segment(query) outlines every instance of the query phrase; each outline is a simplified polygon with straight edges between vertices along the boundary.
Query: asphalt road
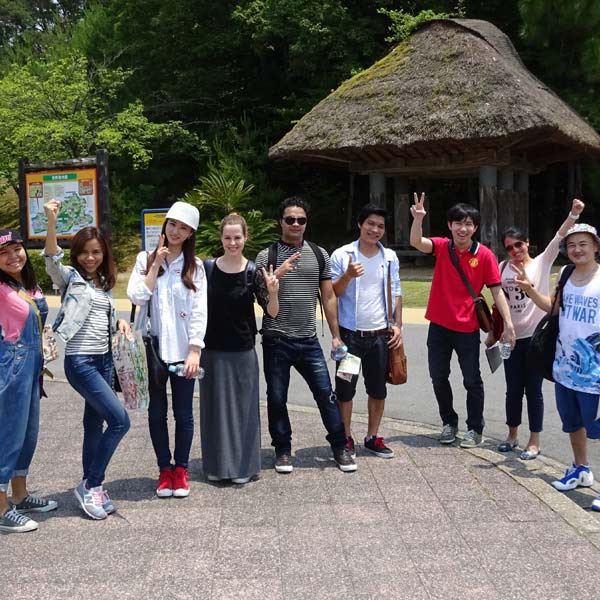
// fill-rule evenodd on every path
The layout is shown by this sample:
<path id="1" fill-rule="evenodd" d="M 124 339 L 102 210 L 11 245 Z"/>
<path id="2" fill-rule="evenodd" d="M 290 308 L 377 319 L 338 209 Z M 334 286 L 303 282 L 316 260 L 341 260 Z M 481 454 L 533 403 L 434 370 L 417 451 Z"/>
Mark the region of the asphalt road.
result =
<path id="1" fill-rule="evenodd" d="M 385 416 L 434 425 L 441 424 L 427 368 L 427 352 L 426 345 L 427 325 L 404 325 L 404 334 L 408 364 L 409 379 L 407 384 L 400 386 L 388 386 Z M 485 389 L 485 437 L 504 440 L 506 433 L 504 402 L 505 386 L 502 368 L 491 374 L 484 356 L 482 343 L 481 365 Z M 545 402 L 545 421 L 541 441 L 542 453 L 566 464 L 572 463 L 572 455 L 567 434 L 563 433 L 554 402 L 553 384 L 545 381 L 543 387 Z M 455 408 L 459 415 L 459 426 L 462 432 L 465 428 L 466 410 L 465 394 L 457 361 L 453 357 L 451 379 L 455 401 Z M 298 405 L 315 406 L 308 388 L 294 370 L 291 380 L 289 402 Z M 588 446 L 590 463 L 600 475 L 600 441 L 589 440 Z M 355 413 L 366 413 L 366 396 L 363 384 L 359 380 L 354 405 Z M 324 336 L 318 321 L 318 335 L 327 357 L 330 351 L 331 337 L 325 324 Z M 59 360 L 52 363 L 51 368 L 57 378 L 64 379 L 62 360 L 65 352 L 61 346 Z M 521 445 L 526 444 L 528 439 L 526 407 L 524 405 L 522 430 L 519 439 Z M 262 370 L 262 354 L 259 335 L 257 338 L 257 352 Z M 266 400 L 265 380 L 261 378 L 261 400 Z M 52 322 L 56 314 L 56 309 L 50 309 L 48 323 Z M 128 313 L 119 312 L 119 318 L 129 318 Z M 330 361 L 330 374 L 334 375 L 334 363 Z"/>

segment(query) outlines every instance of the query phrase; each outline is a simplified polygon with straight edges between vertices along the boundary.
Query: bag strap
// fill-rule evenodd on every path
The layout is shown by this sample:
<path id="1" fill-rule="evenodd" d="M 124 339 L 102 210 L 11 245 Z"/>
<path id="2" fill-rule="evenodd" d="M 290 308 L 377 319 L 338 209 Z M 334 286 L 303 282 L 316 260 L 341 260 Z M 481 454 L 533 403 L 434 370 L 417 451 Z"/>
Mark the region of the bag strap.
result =
<path id="1" fill-rule="evenodd" d="M 472 286 L 460 264 L 455 252 L 453 243 L 450 239 L 448 242 L 448 252 L 449 252 L 451 261 L 461 277 L 462 280 L 474 302 L 474 303 L 478 301 L 478 296 L 475 292 Z"/>
<path id="2" fill-rule="evenodd" d="M 555 297 L 549 314 L 553 314 L 556 303 L 558 299 L 560 308 L 564 307 L 563 306 L 562 297 L 562 291 L 567 281 L 570 277 L 575 269 L 575 264 L 569 264 L 563 269 L 556 287 Z"/>
<path id="3" fill-rule="evenodd" d="M 392 300 L 391 285 L 391 261 L 388 261 L 388 270 L 387 287 L 386 294 L 387 292 L 387 297 L 388 311 L 387 309 L 388 317 L 388 327 L 391 327 L 393 322 Z"/>

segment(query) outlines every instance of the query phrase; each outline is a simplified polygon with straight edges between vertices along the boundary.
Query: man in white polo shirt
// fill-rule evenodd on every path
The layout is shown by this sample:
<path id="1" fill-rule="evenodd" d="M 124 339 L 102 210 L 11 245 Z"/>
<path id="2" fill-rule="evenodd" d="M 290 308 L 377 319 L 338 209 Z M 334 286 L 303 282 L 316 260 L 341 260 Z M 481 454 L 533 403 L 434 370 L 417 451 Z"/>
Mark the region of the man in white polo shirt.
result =
<path id="1" fill-rule="evenodd" d="M 376 205 L 367 203 L 358 214 L 359 239 L 334 251 L 331 258 L 331 270 L 334 290 L 338 300 L 338 315 L 341 337 L 351 355 L 359 356 L 368 399 L 368 426 L 364 444 L 366 450 L 382 458 L 392 458 L 394 453 L 377 434 L 384 411 L 388 357 L 388 348 L 394 348 L 402 344 L 402 299 L 399 275 L 399 262 L 395 252 L 383 246 L 380 241 L 385 233 L 387 211 Z M 351 432 L 351 417 L 358 376 L 354 375 L 349 382 L 336 376 L 336 392 L 345 428 L 348 451 L 355 456 L 354 441 Z M 388 273 L 391 281 L 392 319 L 390 323 L 387 297 Z"/>

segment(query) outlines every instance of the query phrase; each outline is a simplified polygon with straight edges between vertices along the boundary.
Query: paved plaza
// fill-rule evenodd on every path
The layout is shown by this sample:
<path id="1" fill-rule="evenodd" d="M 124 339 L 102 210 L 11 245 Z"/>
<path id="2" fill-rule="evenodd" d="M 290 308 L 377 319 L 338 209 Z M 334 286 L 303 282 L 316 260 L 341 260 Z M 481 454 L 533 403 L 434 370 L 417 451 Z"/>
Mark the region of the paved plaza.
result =
<path id="1" fill-rule="evenodd" d="M 365 455 L 359 445 L 357 473 L 341 473 L 332 461 L 316 409 L 295 406 L 291 413 L 294 432 L 295 471 L 289 475 L 276 475 L 264 417 L 263 422 L 263 469 L 259 480 L 243 486 L 208 483 L 203 475 L 198 433 L 192 451 L 190 495 L 187 499 L 159 499 L 153 494 L 157 472 L 144 412 L 131 412 L 132 426 L 108 469 L 106 485 L 119 511 L 102 522 L 85 518 L 71 492 L 80 477 L 82 401 L 64 381 L 48 384 L 49 399 L 43 400 L 40 439 L 30 478 L 31 490 L 58 500 L 58 511 L 35 516 L 40 530 L 25 534 L 0 535 L 3 558 L 3 597 L 24 599 L 155 598 L 295 600 L 300 599 L 439 599 L 456 598 L 540 600 L 598 598 L 595 577 L 600 571 L 600 515 L 584 509 L 600 488 L 560 494 L 548 484 L 564 467 L 547 459 L 527 463 L 495 453 L 493 442 L 472 451 L 438 445 L 432 426 L 386 419 L 383 434 L 397 455 L 392 461 Z M 354 421 L 355 439 L 362 439 L 367 427 L 359 416 Z"/>

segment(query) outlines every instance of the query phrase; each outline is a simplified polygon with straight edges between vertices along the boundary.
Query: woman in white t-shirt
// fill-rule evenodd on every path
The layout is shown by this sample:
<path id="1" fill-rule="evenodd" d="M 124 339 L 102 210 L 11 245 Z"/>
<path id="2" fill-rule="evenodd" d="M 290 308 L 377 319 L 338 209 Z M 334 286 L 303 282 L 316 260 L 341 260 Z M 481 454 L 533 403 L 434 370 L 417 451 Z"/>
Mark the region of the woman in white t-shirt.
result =
<path id="1" fill-rule="evenodd" d="M 567 231 L 577 220 L 584 207 L 584 203 L 574 198 L 570 213 L 544 251 L 534 258 L 529 255 L 529 241 L 525 232 L 517 227 L 509 227 L 502 233 L 502 243 L 509 259 L 500 263 L 503 290 L 508 302 L 517 340 L 510 356 L 504 363 L 506 386 L 506 423 L 508 427 L 507 439 L 498 446 L 499 452 L 509 452 L 518 446 L 518 429 L 521 423 L 524 394 L 527 399 L 527 408 L 530 434 L 528 443 L 519 456 L 524 460 L 536 459 L 540 451 L 540 434 L 542 430 L 544 406 L 542 391 L 542 376 L 528 365 L 527 356 L 530 340 L 536 326 L 545 314 L 529 297 L 525 290 L 515 281 L 520 269 L 524 269 L 527 278 L 539 293 L 549 296 L 549 277 L 552 265 L 558 254 L 560 243 Z M 486 341 L 487 346 L 496 341 L 491 333 Z"/>
<path id="2" fill-rule="evenodd" d="M 536 304 L 548 312 L 554 306 L 554 313 L 559 315 L 559 331 L 553 368 L 557 409 L 561 418 L 563 431 L 569 434 L 574 457 L 573 464 L 567 468 L 564 477 L 551 483 L 559 491 L 573 490 L 580 486 L 589 487 L 593 485 L 594 478 L 588 462 L 587 439 L 600 439 L 600 419 L 598 415 L 600 396 L 600 266 L 597 261 L 600 243 L 596 228 L 586 224 L 578 224 L 569 229 L 561 246 L 575 267 L 564 285 L 559 302 L 538 293 L 535 289 L 530 289 L 528 281 L 520 281 Z M 600 512 L 600 495 L 593 502 L 591 508 Z"/>

